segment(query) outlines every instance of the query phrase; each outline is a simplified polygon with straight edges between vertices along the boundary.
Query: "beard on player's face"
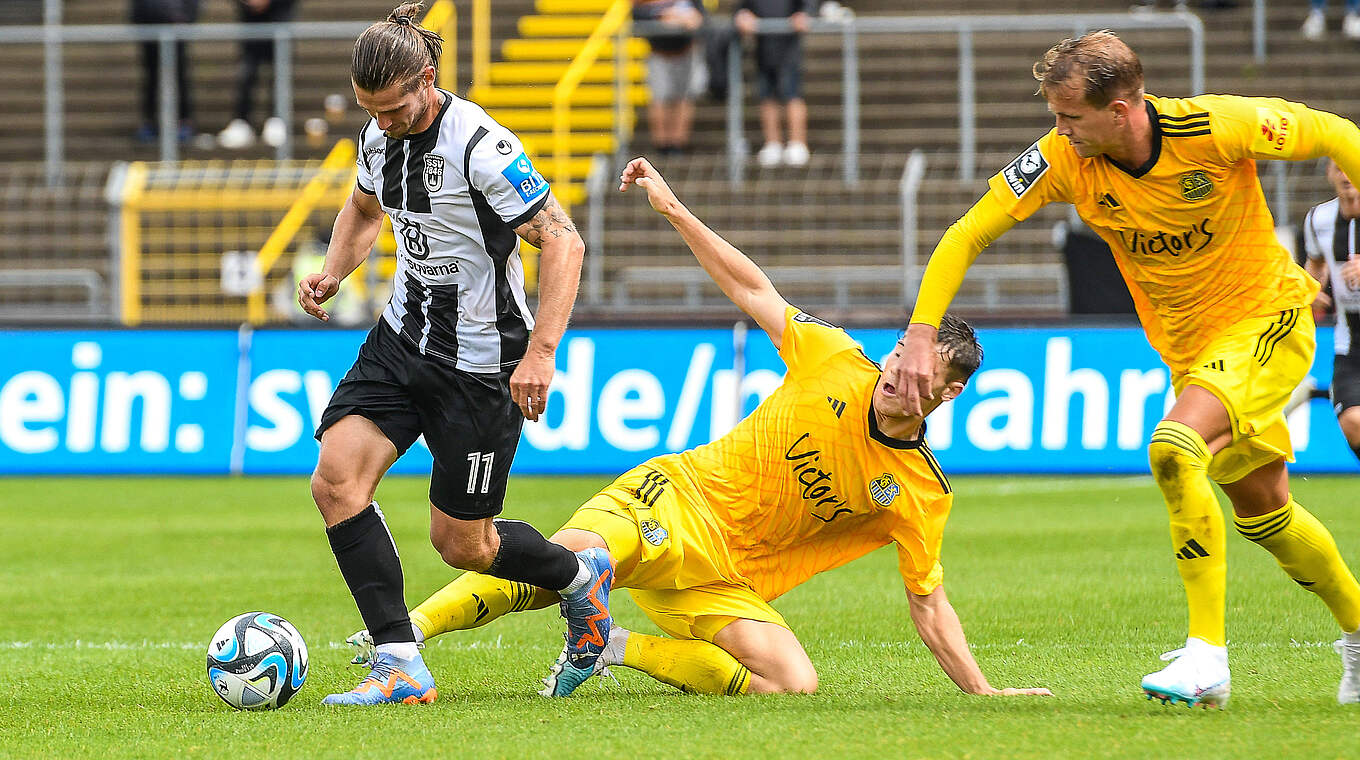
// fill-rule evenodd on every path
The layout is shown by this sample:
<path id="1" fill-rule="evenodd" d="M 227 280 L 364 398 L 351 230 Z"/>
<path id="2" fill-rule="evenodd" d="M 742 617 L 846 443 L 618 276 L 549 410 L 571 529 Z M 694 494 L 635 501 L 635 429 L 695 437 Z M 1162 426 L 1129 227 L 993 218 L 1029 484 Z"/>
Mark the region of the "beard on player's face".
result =
<path id="1" fill-rule="evenodd" d="M 428 87 L 418 85 L 415 90 L 406 91 L 407 84 L 397 83 L 377 92 L 368 92 L 355 86 L 356 100 L 360 106 L 378 121 L 378 125 L 389 138 L 398 139 L 409 135 L 415 126 L 423 123 L 431 107 Z"/>

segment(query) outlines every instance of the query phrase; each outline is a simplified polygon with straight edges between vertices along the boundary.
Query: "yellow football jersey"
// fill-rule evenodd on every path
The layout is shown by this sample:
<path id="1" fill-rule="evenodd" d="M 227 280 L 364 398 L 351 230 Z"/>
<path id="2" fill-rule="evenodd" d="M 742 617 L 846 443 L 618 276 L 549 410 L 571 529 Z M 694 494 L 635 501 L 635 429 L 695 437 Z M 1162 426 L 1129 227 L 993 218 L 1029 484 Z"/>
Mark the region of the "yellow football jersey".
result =
<path id="1" fill-rule="evenodd" d="M 940 545 L 952 498 L 949 483 L 923 438 L 912 443 L 888 438 L 877 429 L 870 403 L 881 370 L 844 331 L 789 307 L 780 353 L 789 370 L 782 385 L 747 418 L 718 440 L 686 452 L 655 458 L 648 465 L 690 485 L 722 540 L 736 572 L 769 601 L 818 573 L 848 562 L 892 541 L 898 544 L 899 569 L 910 591 L 927 595 L 941 583 Z"/>
<path id="2" fill-rule="evenodd" d="M 1325 143 L 1323 113 L 1285 100 L 1205 94 L 1185 100 L 1147 96 L 1145 105 L 1154 131 L 1153 154 L 1142 167 L 1124 167 L 1105 155 L 1081 159 L 1065 138 L 1052 130 L 990 180 L 991 192 L 1015 220 L 1024 220 L 1047 202 L 1068 202 L 1110 246 L 1151 344 L 1174 372 L 1184 371 L 1197 354 L 1219 333 L 1243 319 L 1268 315 L 1310 304 L 1318 287 L 1277 241 L 1273 221 L 1258 180 L 1254 159 L 1303 159 L 1317 156 Z"/>

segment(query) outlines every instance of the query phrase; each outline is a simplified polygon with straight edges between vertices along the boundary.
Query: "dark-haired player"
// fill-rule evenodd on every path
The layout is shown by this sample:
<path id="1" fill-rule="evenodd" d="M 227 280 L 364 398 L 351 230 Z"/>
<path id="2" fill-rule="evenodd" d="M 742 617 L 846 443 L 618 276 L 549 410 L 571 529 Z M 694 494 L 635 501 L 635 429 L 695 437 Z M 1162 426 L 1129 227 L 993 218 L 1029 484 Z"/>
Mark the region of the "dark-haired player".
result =
<path id="1" fill-rule="evenodd" d="M 1360 192 L 1334 162 L 1328 162 L 1327 178 L 1338 196 L 1309 210 L 1304 219 L 1303 232 L 1307 271 L 1328 289 L 1327 294 L 1319 293 L 1318 299 L 1335 307 L 1334 356 L 1330 398 L 1346 443 L 1360 460 L 1360 241 Z"/>
<path id="2" fill-rule="evenodd" d="M 443 40 L 414 20 L 422 5 L 409 2 L 366 30 L 354 44 L 351 73 L 357 103 L 372 116 L 359 133 L 357 186 L 338 215 L 322 272 L 306 275 L 299 284 L 299 302 L 308 313 L 326 322 L 324 303 L 367 256 L 385 215 L 391 218 L 399 252 L 391 300 L 335 392 L 317 428 L 322 448 L 310 485 L 340 570 L 377 645 L 369 675 L 352 691 L 325 697 L 326 704 L 433 701 L 435 683 L 418 652 L 406 611 L 401 563 L 381 511 L 372 499 L 380 478 L 422 434 L 434 459 L 429 496 L 432 543 L 449 565 L 561 591 L 573 656 L 589 668 L 608 637 L 609 558 L 601 551 L 575 553 L 548 541 L 525 522 L 497 519 L 523 422 L 542 414 L 554 368 L 554 356 L 575 298 L 584 249 L 580 236 L 514 135 L 474 104 L 433 86 Z M 537 323 L 527 306 L 518 242 L 521 238 L 542 249 Z"/>

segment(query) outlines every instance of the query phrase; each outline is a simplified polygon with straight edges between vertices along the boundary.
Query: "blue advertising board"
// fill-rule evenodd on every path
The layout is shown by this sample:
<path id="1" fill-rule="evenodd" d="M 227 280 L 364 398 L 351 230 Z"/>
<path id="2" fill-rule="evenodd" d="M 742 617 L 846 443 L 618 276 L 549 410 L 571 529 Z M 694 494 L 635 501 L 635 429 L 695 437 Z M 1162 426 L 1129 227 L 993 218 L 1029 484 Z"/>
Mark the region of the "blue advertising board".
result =
<path id="1" fill-rule="evenodd" d="M 0 473 L 225 472 L 231 451 L 238 364 L 237 336 L 230 332 L 113 331 L 99 332 L 0 332 Z"/>
<path id="2" fill-rule="evenodd" d="M 354 359 L 364 331 L 324 330 L 238 332 L 228 331 L 0 331 L 0 473 L 308 473 L 316 461 L 315 426 L 335 386 Z M 1145 442 L 1172 399 L 1168 373 L 1137 328 L 979 329 L 987 358 L 961 397 L 937 410 L 929 421 L 929 438 L 943 464 L 953 473 L 1145 473 Z M 560 347 L 546 416 L 526 425 L 514 468 L 517 473 L 618 473 L 653 455 L 690 448 L 718 437 L 777 387 L 784 367 L 766 337 L 756 329 L 740 345 L 731 329 L 572 329 Z M 1314 400 L 1289 417 L 1301 472 L 1350 472 L 1360 470 L 1346 446 L 1326 401 Z M 889 354 L 898 336 L 892 329 L 851 330 L 873 359 Z M 428 474 L 431 457 L 421 441 L 396 464 L 394 472 Z M 1323 351 L 1312 372 L 1321 388 L 1330 382 L 1331 356 Z M 1318 345 L 1331 346 L 1330 328 L 1321 329 Z"/>

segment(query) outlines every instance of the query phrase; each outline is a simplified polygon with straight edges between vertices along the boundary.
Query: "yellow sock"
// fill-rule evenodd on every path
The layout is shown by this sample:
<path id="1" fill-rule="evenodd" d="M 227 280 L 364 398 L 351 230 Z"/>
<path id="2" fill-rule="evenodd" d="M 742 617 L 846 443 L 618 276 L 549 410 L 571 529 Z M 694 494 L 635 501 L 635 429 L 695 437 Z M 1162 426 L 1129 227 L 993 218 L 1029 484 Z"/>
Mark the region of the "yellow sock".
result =
<path id="1" fill-rule="evenodd" d="M 625 647 L 623 665 L 645 672 L 658 680 L 690 693 L 715 694 L 734 696 L 744 694 L 749 686 L 750 671 L 725 650 L 709 642 L 700 640 L 679 640 L 630 632 Z"/>
<path id="2" fill-rule="evenodd" d="M 1224 615 L 1226 577 L 1225 528 L 1223 514 L 1206 474 L 1211 458 L 1207 445 L 1195 430 L 1180 423 L 1164 420 L 1154 430 L 1149 447 L 1149 457 L 1153 476 L 1162 492 L 1170 515 L 1170 530 L 1178 569 L 1185 588 L 1189 611 L 1189 635 L 1215 646 L 1224 646 L 1226 641 Z"/>
<path id="3" fill-rule="evenodd" d="M 430 596 L 410 613 L 411 620 L 427 639 L 449 631 L 471 629 L 485 624 L 506 613 L 546 607 L 559 602 L 560 598 L 556 593 L 521 583 L 472 572 L 466 572 Z"/>
<path id="4" fill-rule="evenodd" d="M 1236 518 L 1235 526 L 1242 535 L 1269 551 L 1288 575 L 1300 585 L 1319 596 L 1328 607 L 1344 631 L 1353 632 L 1360 628 L 1360 586 L 1341 557 L 1332 535 L 1314 516 L 1291 498 L 1284 507 L 1261 516 Z"/>

